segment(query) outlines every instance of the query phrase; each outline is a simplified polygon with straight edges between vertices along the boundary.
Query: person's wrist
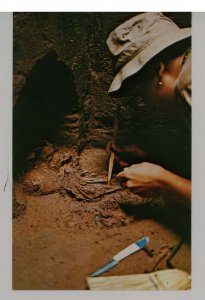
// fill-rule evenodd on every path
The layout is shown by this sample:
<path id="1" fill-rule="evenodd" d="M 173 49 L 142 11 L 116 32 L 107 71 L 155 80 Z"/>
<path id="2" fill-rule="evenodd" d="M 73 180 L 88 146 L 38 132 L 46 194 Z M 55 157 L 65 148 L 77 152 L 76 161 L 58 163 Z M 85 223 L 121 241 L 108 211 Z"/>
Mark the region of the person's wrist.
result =
<path id="1" fill-rule="evenodd" d="M 158 178 L 157 178 L 160 189 L 163 192 L 165 192 L 166 187 L 168 183 L 167 181 L 168 179 L 169 174 L 168 174 L 169 172 L 165 169 L 163 167 L 159 166 L 158 173 Z"/>

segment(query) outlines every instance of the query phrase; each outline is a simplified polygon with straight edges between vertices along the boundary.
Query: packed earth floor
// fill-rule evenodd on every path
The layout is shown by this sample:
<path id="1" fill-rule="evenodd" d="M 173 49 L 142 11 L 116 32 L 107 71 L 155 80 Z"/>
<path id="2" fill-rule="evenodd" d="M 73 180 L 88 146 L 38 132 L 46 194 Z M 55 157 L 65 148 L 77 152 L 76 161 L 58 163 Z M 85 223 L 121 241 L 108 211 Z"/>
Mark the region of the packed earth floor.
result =
<path id="1" fill-rule="evenodd" d="M 105 273 L 103 276 L 145 273 L 168 268 L 177 268 L 191 273 L 190 225 L 190 210 L 160 198 L 156 199 L 142 198 L 122 188 L 114 176 L 109 187 L 107 183 L 107 171 L 108 157 L 104 149 L 92 148 L 85 148 L 80 155 L 72 148 L 58 147 L 48 144 L 39 150 L 33 151 L 28 159 L 29 169 L 14 182 L 13 194 L 14 198 L 13 215 L 13 288 L 19 290 L 87 290 L 86 278 L 89 274 L 111 260 L 114 255 L 125 247 L 143 237 L 148 235 L 150 242 L 147 249 L 138 252 L 121 261 L 119 265 Z M 171 261 L 170 258 L 173 250 L 181 241 L 181 245 Z"/>

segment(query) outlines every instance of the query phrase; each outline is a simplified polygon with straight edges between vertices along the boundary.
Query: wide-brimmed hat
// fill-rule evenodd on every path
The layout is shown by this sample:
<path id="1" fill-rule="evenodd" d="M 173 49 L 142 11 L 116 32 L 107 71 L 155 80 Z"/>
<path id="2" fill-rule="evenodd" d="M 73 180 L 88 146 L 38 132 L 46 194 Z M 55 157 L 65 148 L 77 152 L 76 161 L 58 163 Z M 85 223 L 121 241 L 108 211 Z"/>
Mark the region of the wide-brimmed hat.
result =
<path id="1" fill-rule="evenodd" d="M 191 36 L 191 28 L 180 28 L 170 19 L 159 12 L 155 13 L 148 12 L 137 15 L 119 26 L 113 31 L 112 31 L 107 40 L 107 44 L 111 53 L 114 57 L 114 65 L 116 74 L 108 92 L 111 93 L 119 90 L 122 84 L 125 79 L 141 70 L 144 65 L 163 50 L 168 47 L 178 42 Z"/>

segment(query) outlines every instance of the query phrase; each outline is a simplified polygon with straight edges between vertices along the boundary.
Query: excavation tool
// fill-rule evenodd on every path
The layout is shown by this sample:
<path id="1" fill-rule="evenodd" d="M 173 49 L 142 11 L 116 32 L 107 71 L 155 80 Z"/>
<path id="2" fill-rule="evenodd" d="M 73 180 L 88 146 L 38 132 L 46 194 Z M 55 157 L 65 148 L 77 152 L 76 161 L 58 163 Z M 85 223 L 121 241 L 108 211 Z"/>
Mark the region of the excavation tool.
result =
<path id="1" fill-rule="evenodd" d="M 120 108 L 118 104 L 117 106 L 115 116 L 114 126 L 112 139 L 110 144 L 115 144 L 116 140 L 117 134 L 119 123 L 119 118 Z M 110 185 L 110 184 L 113 168 L 115 156 L 115 153 L 112 151 L 111 150 L 110 156 L 108 170 L 108 185 Z"/>
<path id="2" fill-rule="evenodd" d="M 107 271 L 115 266 L 122 260 L 128 256 L 144 248 L 147 243 L 148 245 L 149 241 L 149 237 L 145 237 L 141 239 L 134 243 L 133 243 L 124 249 L 122 250 L 113 257 L 111 261 L 96 271 L 90 274 L 89 275 L 89 276 L 94 277 L 98 276 L 103 273 Z"/>
<path id="3" fill-rule="evenodd" d="M 167 261 L 167 265 L 169 268 L 173 268 L 173 266 L 171 262 L 171 261 L 177 253 L 182 245 L 184 241 L 183 238 L 179 241 L 179 242 L 173 249 L 170 256 Z"/>

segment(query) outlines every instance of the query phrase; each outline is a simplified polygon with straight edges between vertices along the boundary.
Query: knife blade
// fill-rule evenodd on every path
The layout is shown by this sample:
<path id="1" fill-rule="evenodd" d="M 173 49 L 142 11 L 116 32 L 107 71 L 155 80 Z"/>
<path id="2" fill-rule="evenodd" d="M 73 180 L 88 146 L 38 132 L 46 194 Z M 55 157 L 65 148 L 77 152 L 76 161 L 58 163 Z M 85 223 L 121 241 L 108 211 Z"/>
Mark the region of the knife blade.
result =
<path id="1" fill-rule="evenodd" d="M 149 237 L 145 237 L 133 243 L 119 252 L 113 257 L 111 261 L 106 264 L 96 271 L 88 275 L 92 277 L 98 276 L 103 273 L 107 271 L 115 266 L 122 260 L 128 256 L 144 248 L 147 243 L 148 245 L 149 241 Z"/>

